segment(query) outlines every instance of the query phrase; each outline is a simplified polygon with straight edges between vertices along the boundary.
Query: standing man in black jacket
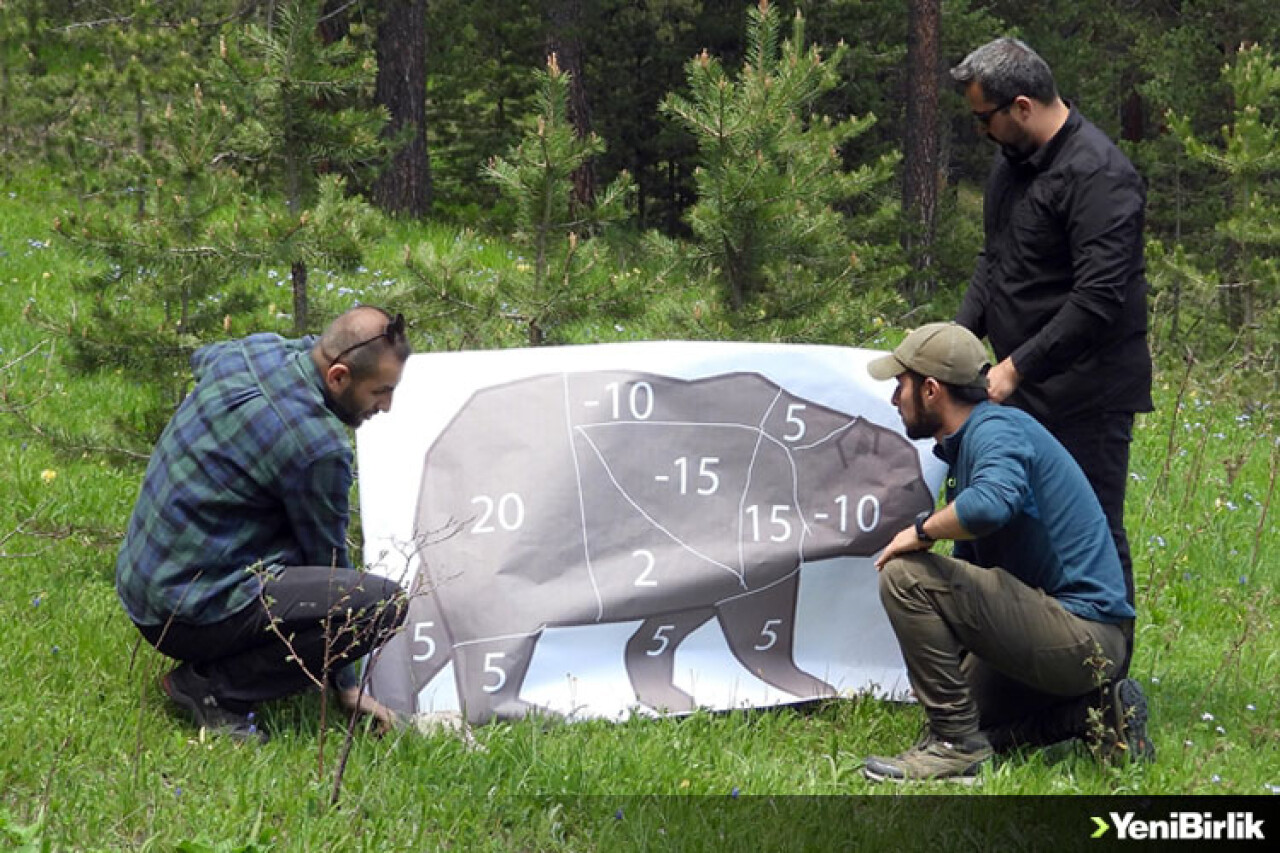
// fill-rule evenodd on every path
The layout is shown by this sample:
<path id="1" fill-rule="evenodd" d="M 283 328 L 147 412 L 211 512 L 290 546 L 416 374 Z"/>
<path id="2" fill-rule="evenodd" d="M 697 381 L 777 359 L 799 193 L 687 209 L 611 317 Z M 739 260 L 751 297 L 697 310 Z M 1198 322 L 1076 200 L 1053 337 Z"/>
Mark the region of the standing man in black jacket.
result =
<path id="1" fill-rule="evenodd" d="M 989 373 L 989 399 L 1024 409 L 1045 425 L 1080 465 L 1101 502 L 1120 556 L 1129 604 L 1134 602 L 1133 572 L 1123 513 L 1134 413 L 1151 411 L 1152 364 L 1147 342 L 1147 286 L 1143 253 L 1145 187 L 1133 165 L 1105 135 L 1059 96 L 1050 68 L 1031 48 L 1016 39 L 1000 38 L 978 48 L 950 71 L 986 136 L 1000 147 L 988 180 L 984 202 L 985 243 L 956 321 L 990 342 L 998 362 Z M 1128 655 L 1132 655 L 1132 628 L 1130 624 Z"/>

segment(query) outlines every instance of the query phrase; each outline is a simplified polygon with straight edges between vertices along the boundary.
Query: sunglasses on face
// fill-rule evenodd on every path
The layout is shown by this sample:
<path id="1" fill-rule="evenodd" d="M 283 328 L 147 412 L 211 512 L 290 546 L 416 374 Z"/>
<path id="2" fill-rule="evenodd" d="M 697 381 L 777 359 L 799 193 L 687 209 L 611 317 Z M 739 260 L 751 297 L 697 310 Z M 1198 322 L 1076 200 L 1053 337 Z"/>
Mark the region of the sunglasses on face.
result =
<path id="1" fill-rule="evenodd" d="M 337 356 L 332 359 L 332 363 L 336 364 L 345 356 L 354 351 L 375 341 L 385 339 L 393 345 L 405 337 L 405 323 L 402 313 L 397 313 L 386 325 L 382 332 L 368 339 L 359 342 L 341 351 Z"/>
<path id="2" fill-rule="evenodd" d="M 1007 109 L 1013 105 L 1017 97 L 1011 98 L 999 105 L 990 109 L 972 112 L 973 117 L 981 124 L 985 126 L 989 125 L 995 115 Z"/>

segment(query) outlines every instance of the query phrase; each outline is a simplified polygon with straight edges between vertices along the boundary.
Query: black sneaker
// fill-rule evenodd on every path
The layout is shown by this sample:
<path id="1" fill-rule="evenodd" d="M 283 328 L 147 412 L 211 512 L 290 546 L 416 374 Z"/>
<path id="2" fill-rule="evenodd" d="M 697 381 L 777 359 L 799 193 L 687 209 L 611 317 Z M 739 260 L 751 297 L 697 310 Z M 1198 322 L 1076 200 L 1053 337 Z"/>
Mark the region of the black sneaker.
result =
<path id="1" fill-rule="evenodd" d="M 161 678 L 161 689 L 169 699 L 190 713 L 199 727 L 210 734 L 226 736 L 241 742 L 250 741 L 266 743 L 269 736 L 255 724 L 252 713 L 240 714 L 222 707 L 215 696 L 208 692 L 204 679 L 197 675 L 189 664 L 183 663 Z"/>
<path id="2" fill-rule="evenodd" d="M 1147 733 L 1148 708 L 1144 693 L 1139 683 L 1130 677 L 1115 682 L 1110 688 L 1110 722 L 1115 732 L 1114 754 L 1132 761 L 1153 762 L 1155 758 L 1155 749 Z"/>

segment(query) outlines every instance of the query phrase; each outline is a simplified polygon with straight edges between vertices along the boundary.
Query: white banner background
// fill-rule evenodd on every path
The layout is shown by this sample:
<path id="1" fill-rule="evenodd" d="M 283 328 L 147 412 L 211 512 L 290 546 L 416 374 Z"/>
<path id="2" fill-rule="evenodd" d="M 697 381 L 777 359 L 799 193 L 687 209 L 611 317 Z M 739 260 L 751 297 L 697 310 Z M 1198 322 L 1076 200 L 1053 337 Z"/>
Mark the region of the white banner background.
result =
<path id="1" fill-rule="evenodd" d="M 365 562 L 374 570 L 409 585 L 418 563 L 412 553 L 424 461 L 430 448 L 480 389 L 549 374 L 621 370 L 691 380 L 730 374 L 755 373 L 791 395 L 902 434 L 900 417 L 889 402 L 894 383 L 873 381 L 866 372 L 867 361 L 883 353 L 840 347 L 694 342 L 643 342 L 626 344 L 413 355 L 408 363 L 391 412 L 375 418 L 358 431 L 357 444 Z M 839 557 L 804 563 L 801 567 L 793 652 L 795 667 L 823 680 L 842 693 L 868 692 L 898 698 L 908 689 L 900 654 L 879 602 L 873 563 L 868 557 Z M 541 632 L 519 692 L 520 701 L 571 717 L 619 717 L 656 711 L 639 703 L 621 653 L 644 619 L 557 626 L 555 614 L 540 614 Z M 731 651 L 719 624 L 714 618 L 689 634 L 674 650 L 674 686 L 691 695 L 698 706 L 717 709 L 790 703 L 798 698 L 751 675 Z M 436 641 L 410 623 L 379 664 L 375 693 L 408 696 L 412 711 L 426 714 L 462 708 L 451 662 L 420 686 L 404 663 L 408 655 L 437 654 Z M 937 495 L 946 469 L 931 453 L 931 440 L 913 443 L 929 490 Z M 519 609 L 523 601 L 490 599 L 487 607 Z M 547 470 L 545 476 L 572 476 L 572 472 Z M 579 525 L 578 519 L 565 518 L 565 530 Z M 563 448 L 564 436 L 545 437 Z M 490 565 L 463 571 L 495 571 Z M 543 536 L 563 535 L 556 531 L 540 531 Z M 538 456 L 536 435 L 531 455 Z"/>

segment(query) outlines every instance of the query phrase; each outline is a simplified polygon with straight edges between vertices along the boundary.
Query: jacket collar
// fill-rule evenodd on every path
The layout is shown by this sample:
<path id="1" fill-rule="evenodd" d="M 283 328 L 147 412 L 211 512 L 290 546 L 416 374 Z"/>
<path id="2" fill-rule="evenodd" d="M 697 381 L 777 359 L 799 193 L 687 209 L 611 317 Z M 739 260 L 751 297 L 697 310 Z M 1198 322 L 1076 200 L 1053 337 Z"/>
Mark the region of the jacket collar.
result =
<path id="1" fill-rule="evenodd" d="M 985 401 L 977 404 L 963 424 L 953 433 L 945 436 L 935 444 L 933 451 L 935 456 L 949 465 L 954 464 L 958 458 L 964 437 L 971 424 L 992 407 L 998 404 Z"/>
<path id="2" fill-rule="evenodd" d="M 1069 113 L 1067 119 L 1051 139 L 1022 161 L 1017 163 L 1010 161 L 1016 168 L 1037 172 L 1042 172 L 1048 169 L 1068 139 L 1076 133 L 1083 123 L 1083 119 L 1079 112 L 1067 102 Z"/>

